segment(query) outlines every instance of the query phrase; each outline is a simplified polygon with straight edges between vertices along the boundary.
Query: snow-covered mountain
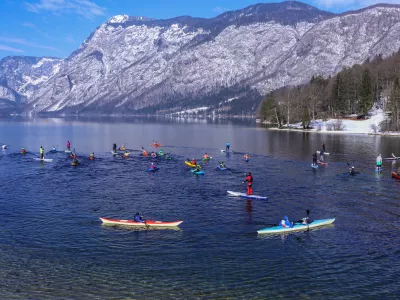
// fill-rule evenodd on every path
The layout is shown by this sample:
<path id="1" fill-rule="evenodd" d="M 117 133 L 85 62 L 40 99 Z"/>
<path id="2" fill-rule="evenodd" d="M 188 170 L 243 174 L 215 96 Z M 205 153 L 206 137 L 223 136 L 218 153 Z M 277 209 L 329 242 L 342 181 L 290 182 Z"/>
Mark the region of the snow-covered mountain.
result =
<path id="1" fill-rule="evenodd" d="M 368 58 L 380 54 L 386 56 L 400 49 L 400 7 L 393 5 L 378 5 L 361 10 L 338 15 L 322 11 L 301 2 L 290 1 L 281 3 L 259 4 L 240 10 L 228 12 L 211 19 L 194 18 L 185 16 L 166 20 L 156 20 L 143 17 L 115 16 L 95 30 L 82 45 L 65 60 L 59 61 L 43 76 L 48 77 L 23 93 L 22 84 L 12 89 L 27 97 L 27 109 L 37 112 L 79 112 L 128 113 L 152 107 L 165 111 L 181 110 L 189 108 L 204 107 L 203 99 L 226 95 L 226 99 L 246 99 L 242 92 L 254 90 L 261 94 L 286 85 L 293 85 L 306 82 L 314 75 L 328 75 L 336 73 L 344 67 L 364 62 Z M 231 108 L 238 100 L 227 102 Z M 223 99 L 219 98 L 214 100 L 217 106 Z"/>
<path id="2" fill-rule="evenodd" d="M 11 108 L 24 103 L 31 98 L 34 90 L 39 87 L 41 83 L 47 82 L 50 77 L 58 72 L 58 65 L 61 59 L 46 57 L 33 57 L 11 56 L 0 60 L 0 108 Z"/>

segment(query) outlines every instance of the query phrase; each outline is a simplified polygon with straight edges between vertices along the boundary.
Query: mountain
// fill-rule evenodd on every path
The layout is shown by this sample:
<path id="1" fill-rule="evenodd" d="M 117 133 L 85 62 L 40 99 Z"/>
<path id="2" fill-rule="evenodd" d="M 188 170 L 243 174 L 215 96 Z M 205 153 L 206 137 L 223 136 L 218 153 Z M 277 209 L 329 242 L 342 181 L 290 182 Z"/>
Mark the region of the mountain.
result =
<path id="1" fill-rule="evenodd" d="M 57 73 L 57 66 L 61 60 L 57 58 L 45 57 L 35 57 L 13 56 L 0 59 L 0 109 L 14 109 L 18 106 L 27 102 L 32 95 L 34 90 L 42 83 L 46 82 L 53 74 Z"/>
<path id="2" fill-rule="evenodd" d="M 313 75 L 327 76 L 336 73 L 346 66 L 362 63 L 369 58 L 381 54 L 385 57 L 400 49 L 400 7 L 393 5 L 378 5 L 361 10 L 338 15 L 322 11 L 301 2 L 288 1 L 279 3 L 259 4 L 235 11 L 226 12 L 212 19 L 194 18 L 186 16 L 163 20 L 155 20 L 144 17 L 116 16 L 100 26 L 68 58 L 57 62 L 55 70 L 45 74 L 49 79 L 35 85 L 28 94 L 23 94 L 27 99 L 27 110 L 35 112 L 68 113 L 118 113 L 157 112 L 170 113 L 198 107 L 214 108 L 214 112 L 235 113 L 255 113 L 262 95 L 280 87 L 308 82 Z M 13 91 L 21 91 L 19 87 Z M 251 100 L 246 104 L 248 96 Z"/>

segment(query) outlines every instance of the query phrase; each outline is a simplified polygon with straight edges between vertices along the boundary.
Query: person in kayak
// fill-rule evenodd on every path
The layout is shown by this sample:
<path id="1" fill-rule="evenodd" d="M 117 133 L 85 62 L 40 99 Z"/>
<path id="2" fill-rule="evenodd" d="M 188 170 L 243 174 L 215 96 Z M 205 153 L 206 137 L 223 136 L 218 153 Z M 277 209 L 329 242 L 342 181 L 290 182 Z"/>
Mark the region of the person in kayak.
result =
<path id="1" fill-rule="evenodd" d="M 378 169 L 382 168 L 382 157 L 380 153 L 379 155 L 376 159 L 376 166 Z"/>
<path id="2" fill-rule="evenodd" d="M 121 151 L 125 151 L 126 149 L 125 148 L 125 144 L 122 144 L 119 149 Z"/>
<path id="3" fill-rule="evenodd" d="M 191 164 L 196 166 L 197 164 L 196 160 L 193 158 L 190 162 Z"/>
<path id="4" fill-rule="evenodd" d="M 326 150 L 324 142 L 322 144 L 321 152 L 324 151 L 322 152 L 326 152 Z"/>
<path id="5" fill-rule="evenodd" d="M 229 152 L 230 148 L 230 142 L 226 142 L 226 152 Z"/>
<path id="6" fill-rule="evenodd" d="M 40 151 L 40 159 L 44 159 L 44 150 L 43 146 L 40 146 L 39 153 Z"/>
<path id="7" fill-rule="evenodd" d="M 210 157 L 206 152 L 203 157 L 205 159 L 210 159 Z"/>
<path id="8" fill-rule="evenodd" d="M 125 150 L 124 155 L 126 157 L 130 155 L 131 154 L 127 151 L 129 150 Z"/>
<path id="9" fill-rule="evenodd" d="M 313 161 L 312 165 L 314 166 L 317 165 L 317 154 L 316 151 L 313 155 Z"/>
<path id="10" fill-rule="evenodd" d="M 26 149 L 23 147 L 21 150 L 21 154 L 26 154 Z"/>
<path id="11" fill-rule="evenodd" d="M 156 158 L 157 156 L 158 155 L 154 152 L 152 152 L 151 155 L 151 157 Z"/>
<path id="12" fill-rule="evenodd" d="M 72 165 L 79 165 L 79 161 L 75 158 L 77 157 L 75 157 L 72 162 Z"/>
<path id="13" fill-rule="evenodd" d="M 143 217 L 139 214 L 141 213 L 136 213 L 134 217 L 134 221 L 137 222 L 144 223 Z"/>
<path id="14" fill-rule="evenodd" d="M 67 141 L 67 150 L 70 151 L 70 147 L 71 147 L 70 141 Z"/>
<path id="15" fill-rule="evenodd" d="M 114 152 L 117 152 L 117 146 L 115 142 L 113 145 L 112 151 Z"/>
<path id="16" fill-rule="evenodd" d="M 293 223 L 290 222 L 287 216 L 283 216 L 285 217 L 281 220 L 280 225 L 285 228 L 293 228 Z"/>
<path id="17" fill-rule="evenodd" d="M 244 157 L 245 160 L 249 160 L 250 156 L 247 154 L 245 154 Z"/>
<path id="18" fill-rule="evenodd" d="M 51 151 L 53 152 L 57 152 L 57 148 L 55 147 L 53 147 Z"/>
<path id="19" fill-rule="evenodd" d="M 354 166 L 351 166 L 349 169 L 350 174 L 352 175 L 356 174 L 356 171 Z"/>
<path id="20" fill-rule="evenodd" d="M 154 170 L 156 167 L 155 163 L 153 162 L 151 162 L 150 166 L 151 167 L 149 168 Z"/>
<path id="21" fill-rule="evenodd" d="M 89 156 L 90 159 L 94 159 L 94 152 L 92 152 Z"/>
<path id="22" fill-rule="evenodd" d="M 247 182 L 247 195 L 252 195 L 252 191 L 253 177 L 252 178 L 251 172 L 248 172 L 246 176 L 246 178 L 244 182 Z"/>
<path id="23" fill-rule="evenodd" d="M 197 172 L 201 171 L 201 166 L 200 165 L 196 165 L 194 169 L 193 168 L 193 172 Z"/>
<path id="24" fill-rule="evenodd" d="M 224 161 L 220 162 L 220 166 L 219 164 L 220 168 L 225 168 L 225 163 L 223 162 Z"/>

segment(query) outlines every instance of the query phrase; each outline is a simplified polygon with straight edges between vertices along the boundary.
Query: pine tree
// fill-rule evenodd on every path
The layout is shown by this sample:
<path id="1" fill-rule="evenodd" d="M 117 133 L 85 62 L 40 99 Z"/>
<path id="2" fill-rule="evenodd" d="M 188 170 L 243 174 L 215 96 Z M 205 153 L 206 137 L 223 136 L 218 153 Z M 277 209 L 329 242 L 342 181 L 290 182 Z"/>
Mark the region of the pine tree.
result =
<path id="1" fill-rule="evenodd" d="M 392 121 L 395 125 L 395 130 L 398 131 L 400 126 L 400 85 L 399 78 L 396 78 L 392 88 L 391 93 L 389 99 L 389 109 L 391 110 L 392 120 Z"/>
<path id="2" fill-rule="evenodd" d="M 367 114 L 369 109 L 371 109 L 371 108 L 373 104 L 373 96 L 372 83 L 370 71 L 367 67 L 363 72 L 362 76 L 360 92 L 360 97 L 359 108 L 361 113 L 366 114 Z"/>

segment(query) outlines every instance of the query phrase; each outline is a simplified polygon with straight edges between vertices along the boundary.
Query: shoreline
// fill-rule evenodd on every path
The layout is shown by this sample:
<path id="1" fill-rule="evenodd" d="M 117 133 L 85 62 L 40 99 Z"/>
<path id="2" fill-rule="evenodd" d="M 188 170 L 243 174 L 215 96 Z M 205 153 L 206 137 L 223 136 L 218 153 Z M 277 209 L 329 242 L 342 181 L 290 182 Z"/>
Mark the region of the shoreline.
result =
<path id="1" fill-rule="evenodd" d="M 282 128 L 273 127 L 269 128 L 264 128 L 268 130 L 280 131 L 293 132 L 312 133 L 333 134 L 351 134 L 368 135 L 385 136 L 400 137 L 400 132 L 382 132 L 378 133 L 366 132 L 346 131 L 347 130 L 339 131 L 319 131 L 315 129 L 307 129 L 287 128 Z"/>

